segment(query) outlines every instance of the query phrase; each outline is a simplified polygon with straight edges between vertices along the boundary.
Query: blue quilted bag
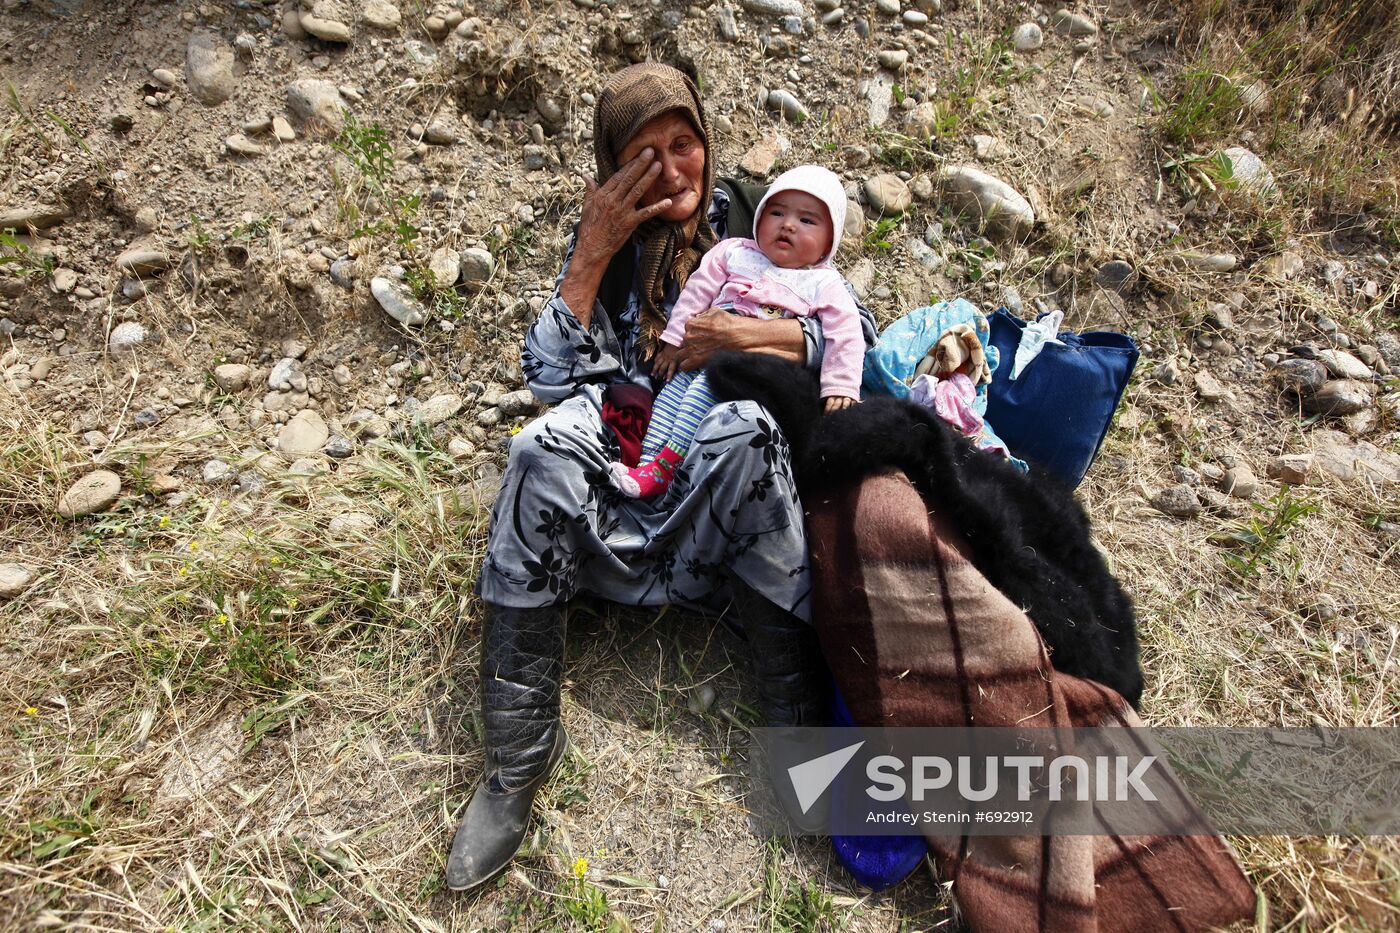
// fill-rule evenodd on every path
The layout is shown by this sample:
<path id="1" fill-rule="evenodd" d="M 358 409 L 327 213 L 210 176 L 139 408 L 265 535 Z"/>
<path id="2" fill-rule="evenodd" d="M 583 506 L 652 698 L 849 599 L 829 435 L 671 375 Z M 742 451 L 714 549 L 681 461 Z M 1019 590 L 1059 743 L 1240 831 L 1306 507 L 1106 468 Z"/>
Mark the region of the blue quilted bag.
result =
<path id="1" fill-rule="evenodd" d="M 1014 381 L 1010 377 L 1012 367 L 1006 364 L 994 370 L 985 415 L 1012 453 L 1073 487 L 1078 485 L 1096 456 L 1139 357 L 1138 347 L 1130 337 L 1116 332 L 1095 331 L 1079 334 L 1066 330 L 1058 333 L 1058 343 L 1047 342 Z M 1004 362 L 1013 360 L 1027 323 L 1001 308 L 990 317 L 990 342 Z"/>

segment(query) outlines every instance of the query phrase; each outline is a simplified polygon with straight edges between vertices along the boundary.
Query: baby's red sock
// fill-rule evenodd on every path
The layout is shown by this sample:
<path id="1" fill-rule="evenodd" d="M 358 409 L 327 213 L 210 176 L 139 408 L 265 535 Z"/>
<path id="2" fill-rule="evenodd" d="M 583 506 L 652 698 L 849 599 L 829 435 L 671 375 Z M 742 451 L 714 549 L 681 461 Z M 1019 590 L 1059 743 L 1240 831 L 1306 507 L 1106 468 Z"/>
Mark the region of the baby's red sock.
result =
<path id="1" fill-rule="evenodd" d="M 684 455 L 666 445 L 655 459 L 648 463 L 629 469 L 619 462 L 611 465 L 618 485 L 624 494 L 634 498 L 649 498 L 663 493 L 670 485 L 675 469 L 682 460 Z"/>

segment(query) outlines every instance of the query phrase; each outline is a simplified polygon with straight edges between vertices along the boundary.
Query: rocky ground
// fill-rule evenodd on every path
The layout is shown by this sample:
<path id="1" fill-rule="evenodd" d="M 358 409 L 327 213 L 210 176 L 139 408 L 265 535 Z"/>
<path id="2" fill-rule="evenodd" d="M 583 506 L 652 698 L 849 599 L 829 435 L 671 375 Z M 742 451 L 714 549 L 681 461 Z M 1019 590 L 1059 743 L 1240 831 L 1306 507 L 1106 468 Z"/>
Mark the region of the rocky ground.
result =
<path id="1" fill-rule="evenodd" d="M 443 850 L 480 763 L 472 668 L 479 617 L 470 589 L 506 447 L 538 405 L 522 384 L 517 357 L 524 329 L 547 298 L 592 165 L 591 106 L 602 76 L 631 61 L 662 59 L 694 71 L 704 89 L 720 171 L 761 177 L 812 160 L 841 171 L 855 205 L 838 262 L 883 323 L 933 298 L 963 297 L 1023 313 L 1063 308 L 1070 326 L 1131 332 L 1145 353 L 1103 454 L 1080 492 L 1141 612 L 1150 723 L 1393 725 L 1400 707 L 1395 606 L 1400 592 L 1400 407 L 1393 200 L 1344 196 L 1363 181 L 1396 177 L 1366 84 L 1202 68 L 1177 10 L 1116 1 L 1065 9 L 1013 2 L 770 0 L 516 4 L 377 0 L 98 3 L 7 0 L 0 22 L 0 69 L 8 83 L 0 144 L 0 263 L 0 617 L 6 729 L 0 741 L 0 918 L 12 928 L 927 929 L 950 922 L 943 891 L 923 873 L 886 895 L 858 891 L 819 844 L 770 845 L 747 834 L 737 767 L 750 714 L 739 646 L 695 616 L 575 609 L 565 716 L 577 748 L 547 794 L 530 855 L 486 895 L 464 900 L 441 890 Z M 1266 902 L 1262 928 L 1388 929 L 1400 922 L 1400 863 L 1390 839 L 1234 839 Z M 1209 127 L 1192 102 L 1227 95 Z M 1227 26 L 1251 37 L 1253 13 Z"/>

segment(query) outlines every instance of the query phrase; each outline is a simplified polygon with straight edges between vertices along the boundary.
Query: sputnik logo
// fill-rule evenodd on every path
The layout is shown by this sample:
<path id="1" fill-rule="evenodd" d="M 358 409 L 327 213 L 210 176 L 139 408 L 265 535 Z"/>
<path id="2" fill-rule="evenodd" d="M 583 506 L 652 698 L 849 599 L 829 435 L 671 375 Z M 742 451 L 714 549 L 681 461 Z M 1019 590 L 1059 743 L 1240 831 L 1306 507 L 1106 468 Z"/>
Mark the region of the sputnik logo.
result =
<path id="1" fill-rule="evenodd" d="M 864 744 L 863 740 L 844 748 L 787 768 L 799 806 L 804 816 L 827 789 Z"/>

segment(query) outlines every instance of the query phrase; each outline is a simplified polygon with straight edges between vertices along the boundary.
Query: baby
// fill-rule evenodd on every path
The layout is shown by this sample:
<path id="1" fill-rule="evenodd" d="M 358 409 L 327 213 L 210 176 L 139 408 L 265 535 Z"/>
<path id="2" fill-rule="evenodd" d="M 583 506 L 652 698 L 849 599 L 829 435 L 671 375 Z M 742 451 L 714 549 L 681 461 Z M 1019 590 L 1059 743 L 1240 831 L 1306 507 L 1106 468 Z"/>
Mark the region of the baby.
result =
<path id="1" fill-rule="evenodd" d="M 632 497 L 652 497 L 664 492 L 688 449 L 703 417 L 716 403 L 703 372 L 677 372 L 677 349 L 682 343 L 688 319 L 714 306 L 750 317 L 773 318 L 817 317 L 821 321 L 825 345 L 821 371 L 821 389 L 827 413 L 858 402 L 865 348 L 858 308 L 845 280 L 829 261 L 839 247 L 848 202 L 838 176 L 825 168 L 807 164 L 779 175 L 758 205 L 754 239 L 730 238 L 708 250 L 677 300 L 652 367 L 654 377 L 668 382 L 657 396 L 637 468 L 614 462 L 611 466 L 620 490 Z"/>

